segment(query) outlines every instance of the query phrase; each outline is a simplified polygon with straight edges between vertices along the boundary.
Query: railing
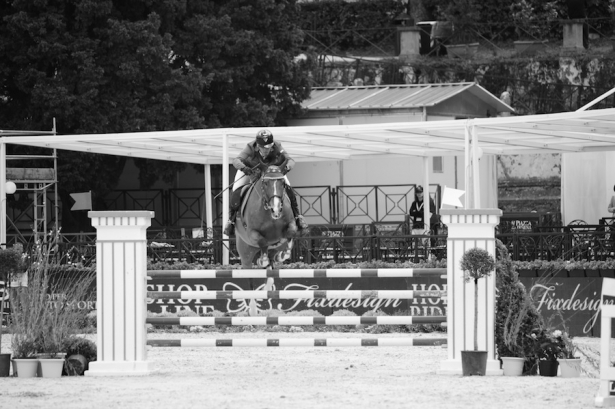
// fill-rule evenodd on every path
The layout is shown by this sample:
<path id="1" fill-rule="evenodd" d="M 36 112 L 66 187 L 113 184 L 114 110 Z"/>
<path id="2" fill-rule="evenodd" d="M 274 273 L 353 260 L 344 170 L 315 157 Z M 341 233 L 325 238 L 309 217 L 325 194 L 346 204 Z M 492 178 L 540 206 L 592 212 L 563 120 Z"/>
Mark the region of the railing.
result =
<path id="1" fill-rule="evenodd" d="M 414 183 L 405 185 L 365 185 L 343 186 L 310 186 L 292 187 L 297 195 L 300 210 L 310 224 L 326 224 L 388 222 L 401 219 L 408 213 L 414 197 Z M 116 190 L 107 195 L 104 200 L 104 210 L 150 210 L 155 212 L 155 216 L 152 220 L 151 230 L 169 232 L 181 225 L 188 230 L 195 229 L 206 224 L 202 216 L 206 214 L 204 189 L 143 189 L 141 190 Z M 32 205 L 21 211 L 9 200 L 7 212 L 10 223 L 7 227 L 7 235 L 32 230 Z M 213 226 L 222 226 L 225 222 L 222 218 L 222 196 L 212 202 Z M 440 204 L 440 185 L 430 185 L 430 193 L 436 204 Z M 216 197 L 221 188 L 212 188 L 212 196 Z M 84 230 L 92 227 L 88 226 L 81 226 Z"/>
<path id="2" fill-rule="evenodd" d="M 447 252 L 447 236 L 445 226 L 434 235 L 411 235 L 404 223 L 373 223 L 362 225 L 334 225 L 312 226 L 309 235 L 296 238 L 291 261 L 310 263 L 333 261 L 337 263 L 378 260 L 387 262 L 406 261 L 417 262 L 428 259 L 445 259 Z M 580 260 L 595 261 L 615 258 L 615 226 L 607 224 L 591 225 L 546 226 L 542 232 L 529 232 L 496 234 L 496 238 L 502 241 L 508 249 L 512 259 L 522 261 L 545 260 Z M 179 232 L 172 238 L 153 231 L 148 234 L 148 258 L 153 262 L 179 262 L 221 264 L 223 247 L 229 247 L 231 264 L 241 263 L 233 239 L 222 241 L 220 230 L 215 230 L 210 238 L 181 237 Z M 95 234 L 63 234 L 59 243 L 52 251 L 53 261 L 63 264 L 80 264 L 88 266 L 95 262 Z M 23 236 L 8 236 L 8 246 L 20 241 Z M 27 251 L 32 245 L 32 240 L 23 243 Z"/>

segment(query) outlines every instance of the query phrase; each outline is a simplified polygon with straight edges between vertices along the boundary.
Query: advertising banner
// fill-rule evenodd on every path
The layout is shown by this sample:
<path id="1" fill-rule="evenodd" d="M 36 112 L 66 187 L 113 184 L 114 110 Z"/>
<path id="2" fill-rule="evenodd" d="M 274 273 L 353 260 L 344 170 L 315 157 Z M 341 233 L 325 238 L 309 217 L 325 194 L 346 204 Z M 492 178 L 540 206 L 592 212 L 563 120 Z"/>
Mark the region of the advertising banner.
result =
<path id="1" fill-rule="evenodd" d="M 446 302 L 439 298 L 424 298 L 411 300 L 389 299 L 369 299 L 357 300 L 335 299 L 312 299 L 256 300 L 258 310 L 278 309 L 284 312 L 307 310 L 314 310 L 328 316 L 338 309 L 346 309 L 360 315 L 367 311 L 378 309 L 390 315 L 400 311 L 405 315 L 427 316 L 432 315 L 446 315 Z M 275 278 L 273 290 L 383 290 L 413 290 L 446 291 L 446 283 L 442 280 L 431 278 L 365 278 L 355 279 L 335 278 L 279 279 Z M 201 280 L 158 279 L 147 284 L 147 291 L 223 291 L 264 290 L 265 281 L 261 279 L 217 279 Z M 164 312 L 176 313 L 183 310 L 189 310 L 202 314 L 216 310 L 225 313 L 247 312 L 250 300 L 183 300 L 155 299 L 148 302 L 148 311 L 159 313 Z"/>
<path id="2" fill-rule="evenodd" d="M 0 304 L 1 302 L 4 308 L 2 317 L 0 317 L 0 325 L 6 325 L 6 318 L 10 314 L 10 310 L 9 293 L 6 289 L 5 283 L 4 281 L 0 281 Z"/>
<path id="3" fill-rule="evenodd" d="M 600 299 L 603 278 L 596 272 L 594 277 L 588 277 L 583 274 L 575 277 L 565 272 L 563 277 L 543 278 L 536 271 L 530 274 L 520 270 L 520 280 L 531 293 L 538 309 L 547 323 L 555 329 L 568 330 L 571 336 L 600 337 Z M 389 315 L 393 314 L 418 316 L 447 315 L 447 302 L 439 298 L 428 298 L 407 300 L 395 299 L 366 299 L 358 300 L 306 298 L 302 299 L 268 300 L 256 300 L 258 311 L 278 309 L 284 312 L 308 310 L 317 311 L 324 315 L 331 315 L 334 311 L 345 309 L 361 315 L 368 311 L 380 310 Z M 283 279 L 275 278 L 273 290 L 412 290 L 447 291 L 446 281 L 436 278 L 329 278 Z M 223 291 L 264 290 L 265 281 L 261 279 L 160 279 L 147 282 L 147 291 Z M 205 300 L 149 299 L 147 307 L 148 311 L 154 313 L 175 313 L 188 310 L 201 315 L 217 310 L 223 313 L 234 314 L 248 311 L 250 300 L 231 299 Z M 5 317 L 10 313 L 9 294 L 4 291 L 4 283 L 0 281 L 0 302 L 4 303 Z M 93 311 L 96 307 L 94 285 L 91 300 L 78 302 L 77 307 Z M 49 294 L 49 302 L 71 302 L 62 294 Z"/>
<path id="4" fill-rule="evenodd" d="M 602 277 L 555 277 L 546 279 L 537 277 L 525 277 L 521 276 L 520 279 L 534 298 L 536 306 L 547 323 L 555 329 L 568 329 L 571 336 L 588 337 L 600 337 L 600 302 L 602 283 Z"/>

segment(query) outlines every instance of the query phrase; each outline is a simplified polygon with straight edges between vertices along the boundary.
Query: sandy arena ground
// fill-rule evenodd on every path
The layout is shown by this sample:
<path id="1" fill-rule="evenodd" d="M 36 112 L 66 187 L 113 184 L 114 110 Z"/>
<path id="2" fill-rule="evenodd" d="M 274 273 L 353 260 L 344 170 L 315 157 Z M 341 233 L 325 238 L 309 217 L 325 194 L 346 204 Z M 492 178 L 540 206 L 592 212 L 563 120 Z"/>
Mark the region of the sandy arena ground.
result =
<path id="1" fill-rule="evenodd" d="M 592 407 L 599 383 L 591 367 L 584 363 L 589 372 L 580 378 L 516 377 L 477 377 L 445 376 L 436 374 L 441 361 L 446 360 L 446 349 L 442 347 L 306 348 L 271 348 L 150 348 L 147 355 L 155 370 L 150 376 L 105 378 L 97 377 L 28 378 L 0 378 L 0 408 L 77 408 L 81 409 L 98 408 L 294 408 L 422 408 L 545 408 L 558 409 Z M 406 334 L 296 333 L 253 332 L 255 333 L 149 334 L 150 339 L 207 337 L 220 338 L 258 337 L 269 338 L 305 337 L 309 338 L 402 336 Z M 581 344 L 598 348 L 599 338 L 574 339 Z M 9 336 L 3 336 L 3 353 L 9 349 Z M 441 336 L 441 334 L 413 334 L 408 336 Z"/>

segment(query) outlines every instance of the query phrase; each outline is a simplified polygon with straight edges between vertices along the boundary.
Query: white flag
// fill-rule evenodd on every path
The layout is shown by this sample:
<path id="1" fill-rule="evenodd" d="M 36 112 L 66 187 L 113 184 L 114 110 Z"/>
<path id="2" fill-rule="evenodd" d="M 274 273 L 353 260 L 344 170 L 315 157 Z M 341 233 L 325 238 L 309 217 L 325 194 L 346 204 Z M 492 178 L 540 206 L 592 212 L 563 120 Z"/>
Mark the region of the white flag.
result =
<path id="1" fill-rule="evenodd" d="M 76 201 L 71 209 L 72 211 L 79 210 L 92 210 L 91 190 L 87 192 L 79 193 L 74 193 L 70 194 L 71 198 Z"/>
<path id="2" fill-rule="evenodd" d="M 442 198 L 442 205 L 448 205 L 458 207 L 465 207 L 460 200 L 460 197 L 465 194 L 465 191 L 451 188 L 445 186 Z"/>

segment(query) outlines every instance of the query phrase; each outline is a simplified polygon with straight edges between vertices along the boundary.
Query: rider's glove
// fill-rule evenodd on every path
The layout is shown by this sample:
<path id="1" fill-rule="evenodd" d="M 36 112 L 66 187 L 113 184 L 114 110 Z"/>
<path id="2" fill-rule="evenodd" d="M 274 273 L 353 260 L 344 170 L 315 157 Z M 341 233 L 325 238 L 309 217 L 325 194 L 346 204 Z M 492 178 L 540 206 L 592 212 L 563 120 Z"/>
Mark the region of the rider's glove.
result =
<path id="1" fill-rule="evenodd" d="M 251 175 L 255 172 L 250 167 L 246 166 L 241 169 L 240 170 L 246 175 Z"/>

